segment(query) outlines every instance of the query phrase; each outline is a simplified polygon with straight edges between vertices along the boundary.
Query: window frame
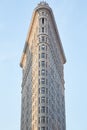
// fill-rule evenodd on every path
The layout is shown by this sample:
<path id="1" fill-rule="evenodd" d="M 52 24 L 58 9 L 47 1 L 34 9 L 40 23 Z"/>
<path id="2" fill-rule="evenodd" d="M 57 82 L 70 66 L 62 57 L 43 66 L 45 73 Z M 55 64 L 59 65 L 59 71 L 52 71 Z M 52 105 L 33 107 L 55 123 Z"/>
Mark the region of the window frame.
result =
<path id="1" fill-rule="evenodd" d="M 46 23 L 45 22 L 45 19 L 43 17 L 42 19 L 42 24 Z"/>

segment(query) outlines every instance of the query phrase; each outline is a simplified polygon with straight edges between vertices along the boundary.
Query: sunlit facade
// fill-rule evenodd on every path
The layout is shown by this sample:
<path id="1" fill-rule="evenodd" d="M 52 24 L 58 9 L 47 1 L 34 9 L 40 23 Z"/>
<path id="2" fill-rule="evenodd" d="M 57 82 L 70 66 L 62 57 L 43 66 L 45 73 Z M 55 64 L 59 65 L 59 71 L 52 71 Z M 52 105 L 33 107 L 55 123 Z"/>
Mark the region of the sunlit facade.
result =
<path id="1" fill-rule="evenodd" d="M 21 108 L 21 130 L 66 130 L 65 111 L 65 104 L 64 83 L 64 77 L 63 70 L 66 60 L 63 49 L 61 41 L 59 35 L 54 17 L 52 10 L 46 2 L 40 2 L 33 12 L 33 14 L 30 26 L 26 40 L 21 60 L 20 65 L 22 68 L 23 75 L 22 84 L 22 94 L 21 103 L 22 101 Z"/>

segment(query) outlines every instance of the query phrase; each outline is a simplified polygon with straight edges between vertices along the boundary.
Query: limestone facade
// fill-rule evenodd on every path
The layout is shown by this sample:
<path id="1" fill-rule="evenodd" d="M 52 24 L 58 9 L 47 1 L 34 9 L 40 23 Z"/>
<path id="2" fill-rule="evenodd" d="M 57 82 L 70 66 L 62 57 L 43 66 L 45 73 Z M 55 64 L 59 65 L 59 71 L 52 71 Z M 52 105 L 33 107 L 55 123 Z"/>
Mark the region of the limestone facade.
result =
<path id="1" fill-rule="evenodd" d="M 66 61 L 61 41 L 59 35 L 54 17 L 52 10 L 46 2 L 41 2 L 34 10 L 32 18 L 31 23 L 25 44 L 20 65 L 22 68 L 23 75 L 22 84 L 22 92 L 21 119 L 21 130 L 66 130 L 65 111 L 65 105 L 64 84 L 64 78 L 63 67 Z"/>

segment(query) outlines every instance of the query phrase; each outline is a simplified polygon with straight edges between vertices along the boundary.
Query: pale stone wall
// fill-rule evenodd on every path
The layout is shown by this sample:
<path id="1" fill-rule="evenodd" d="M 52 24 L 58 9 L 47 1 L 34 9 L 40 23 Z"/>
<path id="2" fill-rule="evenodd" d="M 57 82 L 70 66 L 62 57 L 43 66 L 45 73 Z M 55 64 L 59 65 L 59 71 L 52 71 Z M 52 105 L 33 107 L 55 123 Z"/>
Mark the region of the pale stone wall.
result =
<path id="1" fill-rule="evenodd" d="M 22 99 L 21 124 L 21 130 L 66 130 L 65 121 L 65 107 L 64 86 L 64 82 L 63 65 L 65 62 L 63 50 L 61 48 L 61 44 L 60 39 L 58 35 L 59 35 L 55 28 L 54 19 L 51 8 L 45 3 L 43 1 L 42 4 L 38 5 L 38 6 L 34 12 L 33 18 L 31 24 L 26 40 L 26 44 L 24 50 L 23 59 L 22 57 L 21 65 L 23 69 L 22 95 Z"/>

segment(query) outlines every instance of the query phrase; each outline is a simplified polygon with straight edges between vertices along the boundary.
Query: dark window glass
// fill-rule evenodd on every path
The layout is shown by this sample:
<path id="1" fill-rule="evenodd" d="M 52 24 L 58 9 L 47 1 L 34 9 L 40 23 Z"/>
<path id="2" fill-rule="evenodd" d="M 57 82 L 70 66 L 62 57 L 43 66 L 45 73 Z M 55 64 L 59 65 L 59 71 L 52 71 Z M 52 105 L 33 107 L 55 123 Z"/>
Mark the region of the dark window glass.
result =
<path id="1" fill-rule="evenodd" d="M 45 106 L 42 106 L 41 108 L 41 112 L 44 113 L 45 113 Z"/>
<path id="2" fill-rule="evenodd" d="M 38 113 L 40 113 L 40 106 L 38 109 Z"/>
<path id="3" fill-rule="evenodd" d="M 46 63 L 46 68 L 47 66 L 47 61 Z"/>
<path id="4" fill-rule="evenodd" d="M 39 68 L 40 66 L 40 61 L 39 63 Z"/>
<path id="5" fill-rule="evenodd" d="M 46 77 L 48 73 L 46 69 Z"/>
<path id="6" fill-rule="evenodd" d="M 45 103 L 45 97 L 41 97 L 41 103 Z"/>
<path id="7" fill-rule="evenodd" d="M 48 56 L 48 55 L 47 53 L 46 56 L 46 60 Z"/>
<path id="8" fill-rule="evenodd" d="M 44 42 L 44 36 L 42 36 L 42 42 Z"/>
<path id="9" fill-rule="evenodd" d="M 40 43 L 40 39 L 39 37 L 39 41 Z"/>
<path id="10" fill-rule="evenodd" d="M 40 84 L 40 78 L 39 80 L 39 86 Z"/>
<path id="11" fill-rule="evenodd" d="M 44 12 L 42 12 L 42 15 L 44 15 Z"/>
<path id="12" fill-rule="evenodd" d="M 39 60 L 40 58 L 40 53 L 39 55 Z"/>
<path id="13" fill-rule="evenodd" d="M 45 123 L 45 116 L 42 116 L 41 119 L 41 123 Z"/>
<path id="14" fill-rule="evenodd" d="M 47 45 L 46 47 L 46 52 L 47 50 Z"/>
<path id="15" fill-rule="evenodd" d="M 44 77 L 45 73 L 45 70 L 43 69 L 42 68 L 41 73 Z"/>
<path id="16" fill-rule="evenodd" d="M 46 85 L 48 85 L 48 79 L 46 79 Z"/>
<path id="17" fill-rule="evenodd" d="M 45 53 L 41 53 L 41 58 L 45 58 Z"/>
<path id="18" fill-rule="evenodd" d="M 42 24 L 44 24 L 44 18 L 42 18 Z"/>
<path id="19" fill-rule="evenodd" d="M 46 123 L 48 123 L 48 117 L 46 117 Z"/>
<path id="20" fill-rule="evenodd" d="M 40 33 L 40 29 L 39 27 L 39 31 Z"/>
<path id="21" fill-rule="evenodd" d="M 45 78 L 41 78 L 41 83 L 44 84 L 45 84 Z"/>
<path id="22" fill-rule="evenodd" d="M 45 130 L 45 127 L 41 127 L 41 130 Z"/>
<path id="23" fill-rule="evenodd" d="M 48 94 L 48 88 L 46 88 L 46 94 Z"/>
<path id="24" fill-rule="evenodd" d="M 39 77 L 40 75 L 40 69 L 39 71 Z"/>
<path id="25" fill-rule="evenodd" d="M 45 92 L 45 87 L 42 87 L 41 90 L 41 94 L 44 94 Z"/>
<path id="26" fill-rule="evenodd" d="M 44 27 L 42 27 L 42 31 L 44 34 Z"/>
<path id="27" fill-rule="evenodd" d="M 48 113 L 48 107 L 46 107 L 46 113 Z"/>
<path id="28" fill-rule="evenodd" d="M 40 45 L 39 47 L 39 52 L 40 50 Z M 40 41 L 40 38 L 39 39 Z"/>
<path id="29" fill-rule="evenodd" d="M 48 96 L 46 99 L 46 103 L 48 103 Z"/>
<path id="30" fill-rule="evenodd" d="M 45 50 L 45 46 L 44 43 L 41 47 L 42 50 Z"/>
<path id="31" fill-rule="evenodd" d="M 46 43 L 47 41 L 47 36 L 46 38 Z"/>
<path id="32" fill-rule="evenodd" d="M 38 123 L 40 123 L 40 117 L 38 117 Z"/>
<path id="33" fill-rule="evenodd" d="M 40 88 L 38 88 L 38 92 L 40 95 Z"/>
<path id="34" fill-rule="evenodd" d="M 42 68 L 43 67 L 45 67 L 45 61 L 41 61 Z"/>
<path id="35" fill-rule="evenodd" d="M 40 96 L 38 99 L 39 105 L 40 103 Z"/>

